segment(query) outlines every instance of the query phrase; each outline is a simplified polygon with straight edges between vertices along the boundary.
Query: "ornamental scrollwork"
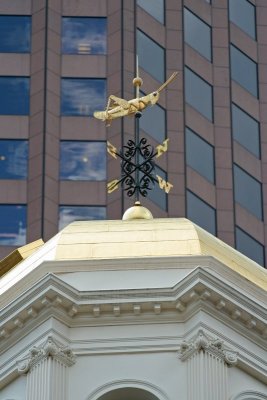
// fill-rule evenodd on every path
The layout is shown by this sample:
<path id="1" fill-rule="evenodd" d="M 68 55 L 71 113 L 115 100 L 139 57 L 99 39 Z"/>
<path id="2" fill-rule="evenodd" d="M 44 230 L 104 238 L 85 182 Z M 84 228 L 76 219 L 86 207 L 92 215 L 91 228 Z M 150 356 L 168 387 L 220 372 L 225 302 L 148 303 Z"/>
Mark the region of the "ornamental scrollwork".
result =
<path id="1" fill-rule="evenodd" d="M 179 347 L 178 353 L 179 357 L 182 361 L 189 359 L 193 354 L 203 351 L 214 355 L 222 359 L 227 365 L 232 366 L 236 364 L 238 359 L 238 354 L 225 346 L 223 341 L 219 339 L 213 339 L 207 336 L 203 331 L 204 330 L 199 330 L 198 334 L 192 339 L 188 341 L 183 341 Z"/>
<path id="2" fill-rule="evenodd" d="M 44 344 L 38 347 L 34 346 L 29 352 L 28 356 L 22 359 L 17 362 L 17 366 L 19 374 L 26 374 L 30 369 L 41 361 L 50 357 L 57 360 L 66 365 L 70 366 L 74 364 L 76 358 L 73 352 L 69 347 L 65 346 L 65 347 L 58 345 L 55 341 L 52 336 L 49 336 Z"/>

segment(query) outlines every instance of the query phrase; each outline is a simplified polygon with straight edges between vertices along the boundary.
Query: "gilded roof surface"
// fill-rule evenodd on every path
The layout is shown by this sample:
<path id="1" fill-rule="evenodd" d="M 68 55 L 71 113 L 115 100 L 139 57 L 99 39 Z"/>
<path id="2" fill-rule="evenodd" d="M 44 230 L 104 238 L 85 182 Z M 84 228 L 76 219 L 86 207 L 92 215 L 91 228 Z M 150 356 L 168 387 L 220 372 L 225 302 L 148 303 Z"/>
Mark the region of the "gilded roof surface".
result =
<path id="1" fill-rule="evenodd" d="M 247 279 L 267 290 L 267 271 L 256 263 L 185 218 L 178 218 L 172 219 L 167 219 L 140 220 L 128 221 L 107 221 L 75 222 L 66 227 L 60 234 L 54 259 L 63 260 L 101 259 L 114 258 L 186 256 L 206 255 L 214 257 Z"/>
<path id="2" fill-rule="evenodd" d="M 124 221 L 118 220 L 84 221 L 71 223 L 54 237 L 25 260 L 13 265 L 9 272 L 2 277 L 2 286 L 11 285 L 35 269 L 45 261 L 58 261 L 105 260 L 159 257 L 200 256 L 212 256 L 248 280 L 267 291 L 267 271 L 256 263 L 185 218 L 140 220 Z"/>

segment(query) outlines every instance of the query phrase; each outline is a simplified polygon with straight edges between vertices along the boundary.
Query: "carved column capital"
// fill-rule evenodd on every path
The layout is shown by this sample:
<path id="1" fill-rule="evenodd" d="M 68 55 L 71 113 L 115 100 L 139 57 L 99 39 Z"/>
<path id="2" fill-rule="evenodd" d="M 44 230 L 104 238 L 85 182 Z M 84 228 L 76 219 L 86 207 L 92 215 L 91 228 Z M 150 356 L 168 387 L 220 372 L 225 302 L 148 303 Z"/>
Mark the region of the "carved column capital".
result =
<path id="1" fill-rule="evenodd" d="M 219 339 L 214 339 L 210 337 L 201 330 L 200 329 L 195 337 L 188 341 L 183 341 L 179 347 L 178 351 L 179 357 L 182 361 L 184 361 L 191 357 L 193 354 L 198 353 L 202 351 L 212 354 L 223 360 L 227 365 L 232 366 L 236 364 L 238 359 L 238 354 L 225 346 L 223 341 Z"/>
<path id="2" fill-rule="evenodd" d="M 30 350 L 28 356 L 18 361 L 17 362 L 18 372 L 21 374 L 26 374 L 30 369 L 41 361 L 50 357 L 59 361 L 66 366 L 70 366 L 74 364 L 76 358 L 74 354 L 70 348 L 66 346 L 66 347 L 61 346 L 56 343 L 52 336 L 48 336 L 47 340 L 41 345 L 37 347 L 35 346 Z"/>

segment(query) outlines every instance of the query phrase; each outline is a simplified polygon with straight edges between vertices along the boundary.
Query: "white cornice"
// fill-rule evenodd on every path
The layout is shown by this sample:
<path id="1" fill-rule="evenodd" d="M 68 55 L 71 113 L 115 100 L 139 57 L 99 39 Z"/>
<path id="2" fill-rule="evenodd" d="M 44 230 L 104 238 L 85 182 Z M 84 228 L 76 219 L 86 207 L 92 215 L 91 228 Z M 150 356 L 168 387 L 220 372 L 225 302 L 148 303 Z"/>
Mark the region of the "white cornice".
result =
<path id="1" fill-rule="evenodd" d="M 254 340 L 263 342 L 267 335 L 266 314 L 266 307 L 254 298 L 253 294 L 245 295 L 242 291 L 232 287 L 226 280 L 220 280 L 211 274 L 211 271 L 202 267 L 198 267 L 173 287 L 165 288 L 129 290 L 80 292 L 60 280 L 60 276 L 49 274 L 35 284 L 6 307 L 0 311 L 0 350 L 6 346 L 6 341 L 12 342 L 12 337 L 16 338 L 16 332 L 27 331 L 30 322 L 38 317 L 39 321 L 43 315 L 47 317 L 47 308 L 69 326 L 78 326 L 85 323 L 95 325 L 105 324 L 109 321 L 116 324 L 127 324 L 138 321 L 151 323 L 156 322 L 183 321 L 188 319 L 195 307 L 205 309 L 210 313 L 214 313 L 227 324 L 234 324 L 236 328 L 246 332 Z"/>

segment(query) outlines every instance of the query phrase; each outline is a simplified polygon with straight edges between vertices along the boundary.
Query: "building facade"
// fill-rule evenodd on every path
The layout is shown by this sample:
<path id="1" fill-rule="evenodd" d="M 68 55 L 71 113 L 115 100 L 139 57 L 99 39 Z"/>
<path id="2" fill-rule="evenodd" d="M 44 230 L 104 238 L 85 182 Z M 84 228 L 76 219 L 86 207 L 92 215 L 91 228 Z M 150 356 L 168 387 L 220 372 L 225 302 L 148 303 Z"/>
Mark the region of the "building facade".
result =
<path id="1" fill-rule="evenodd" d="M 168 195 L 157 187 L 144 202 L 156 217 L 177 217 L 186 216 L 213 234 L 265 267 L 267 183 L 266 152 L 267 64 L 267 3 L 263 0 L 136 0 L 24 0 L 2 0 L 0 7 L 0 257 L 4 256 L 14 248 L 42 237 L 45 241 L 74 219 L 118 219 L 132 202 L 120 189 L 107 196 L 106 184 L 120 175 L 119 161 L 106 154 L 106 140 L 119 149 L 134 135 L 134 118 L 117 119 L 107 129 L 104 122 L 92 118 L 93 111 L 105 108 L 107 96 L 112 94 L 129 100 L 135 96 L 132 80 L 136 73 L 136 54 L 139 55 L 140 74 L 144 82 L 141 91 L 146 94 L 158 88 L 175 70 L 180 74 L 161 94 L 158 104 L 145 112 L 141 119 L 141 132 L 154 147 L 168 138 L 169 150 L 157 161 L 157 173 L 174 186 Z"/>

